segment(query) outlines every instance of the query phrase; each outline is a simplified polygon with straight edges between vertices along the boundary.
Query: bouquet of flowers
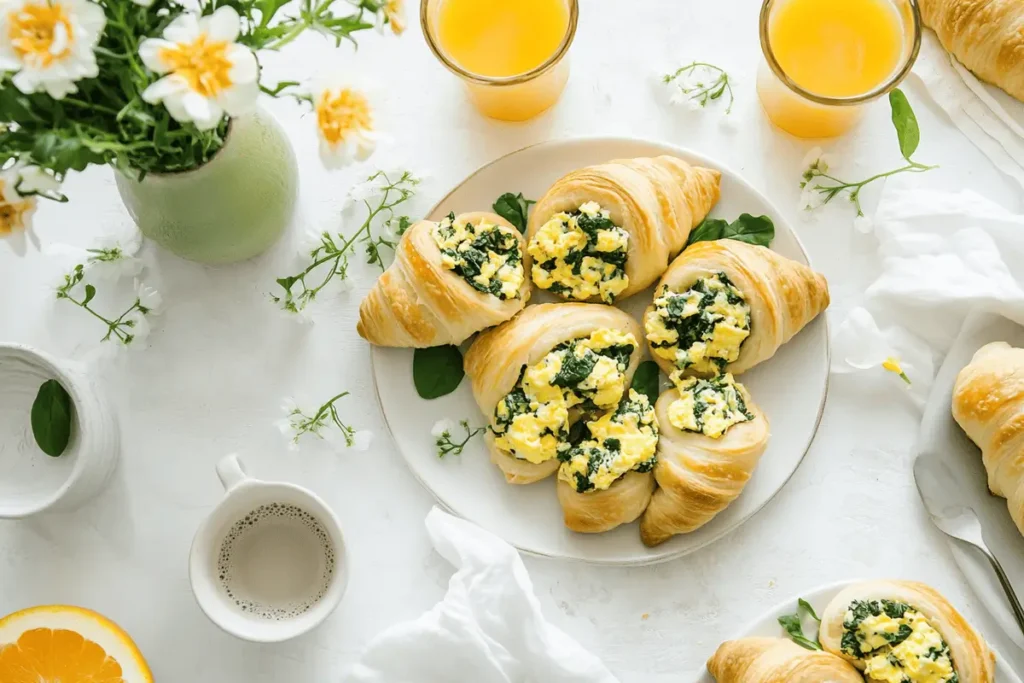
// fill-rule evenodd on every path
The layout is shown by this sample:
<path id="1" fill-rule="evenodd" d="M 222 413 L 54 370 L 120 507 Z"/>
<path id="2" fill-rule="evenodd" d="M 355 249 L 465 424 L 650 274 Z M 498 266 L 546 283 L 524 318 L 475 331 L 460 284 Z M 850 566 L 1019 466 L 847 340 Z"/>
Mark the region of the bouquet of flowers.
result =
<path id="1" fill-rule="evenodd" d="M 389 27 L 396 34 L 403 30 L 400 0 L 199 0 L 198 6 L 187 7 L 176 0 L 0 0 L 0 237 L 10 236 L 23 253 L 25 236 L 32 238 L 30 219 L 38 197 L 66 201 L 59 185 L 69 170 L 80 171 L 94 164 L 106 164 L 140 181 L 148 173 L 173 173 L 198 168 L 210 160 L 224 144 L 230 119 L 251 111 L 261 91 L 271 96 L 291 96 L 314 107 L 323 157 L 331 163 L 369 156 L 375 141 L 370 104 L 364 93 L 345 85 L 327 86 L 319 92 L 300 91 L 298 81 L 263 84 L 258 56 L 261 50 L 278 50 L 309 29 L 332 38 L 339 45 L 363 29 Z M 335 12 L 340 3 L 347 11 Z"/>

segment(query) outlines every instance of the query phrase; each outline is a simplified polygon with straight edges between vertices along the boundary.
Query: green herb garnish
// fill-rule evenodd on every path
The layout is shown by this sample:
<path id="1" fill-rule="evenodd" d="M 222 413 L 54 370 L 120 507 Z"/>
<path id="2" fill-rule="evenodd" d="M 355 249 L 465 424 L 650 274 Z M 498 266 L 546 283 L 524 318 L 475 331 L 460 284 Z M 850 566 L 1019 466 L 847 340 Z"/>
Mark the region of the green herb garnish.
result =
<path id="1" fill-rule="evenodd" d="M 413 376 L 416 389 L 420 397 L 426 399 L 434 399 L 451 393 L 458 387 L 464 377 L 463 360 L 461 352 L 458 347 L 450 345 L 414 349 Z"/>
<path id="2" fill-rule="evenodd" d="M 456 455 L 460 455 L 470 440 L 477 435 L 485 430 L 485 427 L 481 427 L 472 429 L 467 420 L 460 420 L 459 424 L 465 432 L 464 438 L 461 441 L 453 440 L 450 429 L 445 429 L 440 435 L 435 438 L 435 442 L 438 457 L 442 458 L 449 454 Z"/>
<path id="3" fill-rule="evenodd" d="M 795 643 L 809 650 L 822 650 L 822 646 L 818 639 L 812 640 L 805 636 L 802 625 L 802 613 L 805 612 L 811 616 L 814 621 L 820 624 L 821 620 L 816 614 L 812 606 L 805 600 L 801 598 L 798 601 L 798 606 L 795 613 L 778 617 L 779 623 Z"/>
<path id="4" fill-rule="evenodd" d="M 64 453 L 70 440 L 72 419 L 72 405 L 70 396 L 58 381 L 50 379 L 41 385 L 31 409 L 31 424 L 34 437 L 41 450 L 51 457 L 59 457 Z"/>
<path id="5" fill-rule="evenodd" d="M 768 216 L 754 216 L 744 213 L 730 223 L 722 219 L 712 218 L 705 218 L 690 234 L 687 245 L 703 241 L 710 241 L 722 239 L 731 239 L 761 246 L 769 246 L 774 238 L 775 234 L 774 224 Z"/>
<path id="6" fill-rule="evenodd" d="M 508 221 L 521 232 L 525 234 L 528 220 L 528 216 L 529 206 L 537 202 L 524 198 L 522 193 L 515 194 L 511 193 L 504 193 L 494 203 L 492 207 L 495 213 Z"/>

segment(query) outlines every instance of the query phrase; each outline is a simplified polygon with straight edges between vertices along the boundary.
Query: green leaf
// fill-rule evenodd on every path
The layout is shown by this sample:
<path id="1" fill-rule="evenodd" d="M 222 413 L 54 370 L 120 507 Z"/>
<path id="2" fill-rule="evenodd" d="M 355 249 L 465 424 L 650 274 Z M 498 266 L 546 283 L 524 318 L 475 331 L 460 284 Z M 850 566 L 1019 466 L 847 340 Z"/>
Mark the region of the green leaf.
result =
<path id="1" fill-rule="evenodd" d="M 96 290 L 94 286 L 90 284 L 85 284 L 85 296 L 82 303 L 82 307 L 86 305 L 94 298 L 96 294 Z"/>
<path id="2" fill-rule="evenodd" d="M 505 193 L 498 198 L 492 206 L 495 213 L 504 218 L 517 228 L 520 232 L 525 234 L 528 220 L 528 211 L 530 205 L 536 203 L 536 201 L 525 199 L 522 194 Z"/>
<path id="3" fill-rule="evenodd" d="M 804 633 L 801 621 L 801 611 L 807 611 L 819 624 L 820 620 L 809 603 L 802 598 L 798 600 L 798 606 L 795 613 L 778 617 L 778 622 L 795 643 L 809 650 L 822 650 L 822 646 L 818 640 L 812 640 L 806 637 Z"/>
<path id="4" fill-rule="evenodd" d="M 48 380 L 42 384 L 31 408 L 31 425 L 35 439 L 41 450 L 51 457 L 57 457 L 63 454 L 69 442 L 71 433 L 72 414 L 71 397 L 57 380 Z"/>
<path id="5" fill-rule="evenodd" d="M 651 405 L 654 405 L 658 397 L 660 389 L 659 383 L 660 377 L 660 371 L 658 366 L 653 360 L 647 360 L 640 363 L 632 379 L 631 388 L 638 392 L 646 395 Z"/>
<path id="6" fill-rule="evenodd" d="M 261 13 L 260 27 L 264 27 L 268 26 L 271 20 L 278 10 L 291 0 L 257 0 L 255 4 Z"/>
<path id="7" fill-rule="evenodd" d="M 897 133 L 901 153 L 906 160 L 910 162 L 910 157 L 916 150 L 920 141 L 920 129 L 914 112 L 908 100 L 903 92 L 897 88 L 889 93 L 889 98 L 892 115 L 892 121 Z"/>
<path id="8" fill-rule="evenodd" d="M 434 399 L 451 393 L 459 386 L 464 375 L 462 354 L 458 347 L 451 345 L 415 349 L 413 361 L 413 379 L 419 396 L 425 399 Z"/>
<path id="9" fill-rule="evenodd" d="M 769 246 L 774 238 L 775 232 L 773 221 L 768 216 L 754 216 L 744 213 L 731 223 L 727 223 L 724 219 L 707 218 L 692 231 L 687 242 L 687 246 L 697 242 L 721 239 L 731 239 L 761 246 Z"/>

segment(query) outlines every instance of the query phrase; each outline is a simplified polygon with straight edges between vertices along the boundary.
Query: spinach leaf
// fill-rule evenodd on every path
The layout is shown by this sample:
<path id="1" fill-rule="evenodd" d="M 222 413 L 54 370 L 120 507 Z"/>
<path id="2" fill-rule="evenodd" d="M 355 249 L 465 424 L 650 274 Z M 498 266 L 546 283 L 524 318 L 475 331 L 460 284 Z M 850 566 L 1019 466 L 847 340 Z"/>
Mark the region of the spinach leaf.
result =
<path id="1" fill-rule="evenodd" d="M 908 100 L 903 92 L 897 88 L 889 93 L 892 121 L 897 133 L 901 153 L 907 161 L 911 161 L 910 157 L 916 150 L 920 141 L 920 130 L 915 114 Z"/>
<path id="2" fill-rule="evenodd" d="M 631 388 L 642 394 L 646 395 L 652 407 L 657 399 L 660 391 L 659 382 L 659 368 L 655 362 L 651 360 L 647 360 L 640 363 L 632 379 Z"/>
<path id="3" fill-rule="evenodd" d="M 522 194 L 505 193 L 498 198 L 492 206 L 495 213 L 504 218 L 517 228 L 520 232 L 525 234 L 526 230 L 529 206 L 537 202 L 531 200 L 525 199 Z"/>
<path id="4" fill-rule="evenodd" d="M 731 223 L 721 219 L 707 218 L 690 233 L 687 246 L 697 242 L 724 239 L 731 239 L 761 246 L 769 246 L 775 235 L 774 223 L 768 216 L 754 216 L 744 213 Z"/>
<path id="5" fill-rule="evenodd" d="M 818 639 L 812 640 L 805 636 L 801 622 L 801 614 L 805 611 L 809 613 L 814 620 L 820 623 L 820 621 L 810 604 L 802 598 L 798 600 L 798 606 L 795 613 L 778 617 L 778 622 L 783 628 L 795 643 L 809 650 L 822 650 L 822 647 Z"/>
<path id="6" fill-rule="evenodd" d="M 42 384 L 31 408 L 31 424 L 34 437 L 41 450 L 51 457 L 58 457 L 63 454 L 69 442 L 71 433 L 72 413 L 71 399 L 67 391 L 55 380 L 48 380 Z"/>
<path id="7" fill-rule="evenodd" d="M 451 393 L 458 387 L 464 376 L 464 372 L 461 352 L 458 347 L 451 345 L 415 349 L 413 361 L 413 375 L 415 387 L 420 397 L 426 399 L 434 399 Z"/>

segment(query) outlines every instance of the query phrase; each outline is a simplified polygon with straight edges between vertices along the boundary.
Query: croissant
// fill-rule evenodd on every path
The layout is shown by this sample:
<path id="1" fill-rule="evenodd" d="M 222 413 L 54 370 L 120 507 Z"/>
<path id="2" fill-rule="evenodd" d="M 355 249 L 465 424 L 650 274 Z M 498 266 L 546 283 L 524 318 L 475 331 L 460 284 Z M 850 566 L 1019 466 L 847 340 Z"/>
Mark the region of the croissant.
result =
<path id="1" fill-rule="evenodd" d="M 692 244 L 676 259 L 662 277 L 656 289 L 655 299 L 644 315 L 646 335 L 654 359 L 668 375 L 678 368 L 690 374 L 713 375 L 723 372 L 738 374 L 773 356 L 780 346 L 788 341 L 829 305 L 829 294 L 826 279 L 809 267 L 786 258 L 767 248 L 729 239 Z"/>
<path id="2" fill-rule="evenodd" d="M 824 649 L 853 663 L 871 681 L 903 680 L 948 683 L 956 677 L 960 683 L 991 683 L 994 679 L 995 657 L 983 639 L 941 594 L 923 583 L 897 580 L 877 580 L 853 584 L 843 590 L 825 607 L 818 637 Z"/>
<path id="3" fill-rule="evenodd" d="M 980 78 L 1001 88 L 1016 99 L 1024 101 L 1024 34 L 1021 30 L 1022 12 L 1019 0 L 918 0 L 924 24 L 935 31 L 943 47 Z"/>
<path id="4" fill-rule="evenodd" d="M 406 231 L 397 247 L 394 261 L 380 277 L 361 304 L 357 332 L 366 340 L 376 345 L 396 347 L 424 347 L 461 343 L 476 332 L 510 319 L 526 305 L 532 291 L 528 275 L 531 262 L 522 235 L 503 218 L 486 211 L 449 216 L 440 222 L 419 221 Z"/>
<path id="5" fill-rule="evenodd" d="M 762 412 L 752 401 L 745 387 L 735 382 L 730 374 L 708 380 L 689 378 L 679 382 L 679 388 L 664 392 L 656 403 L 656 415 L 661 432 L 654 474 L 658 487 L 641 519 L 640 527 L 641 539 L 646 546 L 656 546 L 674 535 L 693 531 L 708 522 L 740 495 L 765 449 L 769 438 L 769 422 Z M 708 407 L 697 417 L 694 408 L 699 402 Z"/>
<path id="6" fill-rule="evenodd" d="M 529 252 L 535 258 L 531 276 L 537 286 L 567 299 L 611 303 L 647 288 L 665 271 L 670 259 L 685 246 L 691 229 L 702 221 L 719 198 L 719 171 L 694 166 L 672 156 L 655 157 L 618 160 L 577 170 L 556 181 L 531 211 L 528 227 Z"/>
<path id="7" fill-rule="evenodd" d="M 993 342 L 982 347 L 975 354 L 971 362 L 958 374 L 953 390 L 952 411 L 954 419 L 981 450 L 983 462 L 987 472 L 989 489 L 994 494 L 1006 498 L 1010 515 L 1020 531 L 1024 535 L 1024 461 L 1020 457 L 1024 444 L 1024 416 L 1021 411 L 1024 400 L 1024 349 L 1014 348 L 1003 342 Z"/>
<path id="8" fill-rule="evenodd" d="M 530 306 L 510 321 L 481 334 L 471 345 L 463 361 L 477 404 L 491 422 L 485 438 L 494 463 L 503 471 L 508 483 L 528 484 L 552 475 L 560 466 L 559 456 L 569 451 L 568 428 L 587 411 L 609 410 L 622 400 L 641 358 L 640 326 L 633 318 L 621 310 L 602 304 L 545 304 Z"/>
<path id="9" fill-rule="evenodd" d="M 805 649 L 786 639 L 778 638 L 749 637 L 722 643 L 707 663 L 708 670 L 717 683 L 819 683 L 826 681 L 833 683 L 863 683 L 863 679 L 856 669 L 842 659 L 826 652 Z"/>

